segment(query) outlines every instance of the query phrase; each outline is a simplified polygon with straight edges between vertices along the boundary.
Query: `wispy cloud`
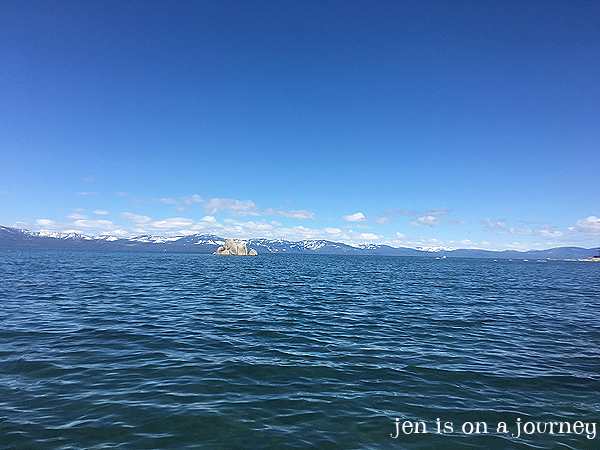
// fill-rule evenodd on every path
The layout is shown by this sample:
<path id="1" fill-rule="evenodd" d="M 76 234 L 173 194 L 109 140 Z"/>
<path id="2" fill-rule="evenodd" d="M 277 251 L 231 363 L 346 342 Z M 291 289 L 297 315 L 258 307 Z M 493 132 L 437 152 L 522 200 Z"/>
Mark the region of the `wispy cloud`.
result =
<path id="1" fill-rule="evenodd" d="M 189 197 L 180 197 L 180 201 L 184 203 L 189 205 L 195 203 L 200 203 L 204 202 L 204 199 L 200 196 L 196 194 L 193 195 Z"/>
<path id="2" fill-rule="evenodd" d="M 244 200 L 242 201 L 234 199 L 222 198 L 212 198 L 204 206 L 210 214 L 217 214 L 221 210 L 226 210 L 231 216 L 244 216 L 251 215 L 258 216 L 258 207 L 250 200 Z"/>
<path id="3" fill-rule="evenodd" d="M 37 221 L 36 219 L 36 224 L 43 227 L 46 226 L 53 226 L 56 222 L 53 221 L 49 219 L 38 219 Z"/>
<path id="4" fill-rule="evenodd" d="M 113 222 L 109 220 L 77 220 L 73 223 L 78 227 L 80 227 L 94 229 L 94 228 L 107 229 L 109 230 L 114 228 L 115 226 Z"/>
<path id="5" fill-rule="evenodd" d="M 104 210 L 92 210 L 93 214 L 100 215 L 109 215 L 109 212 Z"/>
<path id="6" fill-rule="evenodd" d="M 120 214 L 121 217 L 129 219 L 131 221 L 137 225 L 143 225 L 148 224 L 153 221 L 150 217 L 132 213 L 126 212 Z"/>
<path id="7" fill-rule="evenodd" d="M 279 211 L 279 214 L 289 218 L 304 219 L 315 219 L 315 216 L 313 212 L 306 210 L 293 210 L 291 211 Z"/>
<path id="8" fill-rule="evenodd" d="M 384 216 L 374 217 L 373 221 L 380 224 L 386 224 L 391 223 L 391 220 L 389 218 L 389 217 Z"/>
<path id="9" fill-rule="evenodd" d="M 87 219 L 87 216 L 82 214 L 74 213 L 72 213 L 67 215 L 67 218 L 72 219 Z"/>
<path id="10" fill-rule="evenodd" d="M 559 238 L 564 236 L 564 232 L 553 230 L 553 227 L 546 223 L 542 223 L 537 221 L 519 221 L 520 223 L 537 224 L 539 225 L 535 228 L 530 228 L 521 226 L 517 227 L 506 227 L 506 219 L 499 220 L 495 222 L 488 218 L 487 218 L 480 222 L 482 224 L 488 229 L 497 231 L 496 235 L 513 235 L 534 236 L 538 236 L 548 238 Z"/>
<path id="11" fill-rule="evenodd" d="M 349 215 L 342 216 L 343 219 L 350 222 L 362 222 L 367 221 L 367 219 L 362 212 L 358 212 L 353 214 Z"/>
<path id="12" fill-rule="evenodd" d="M 135 230 L 131 228 L 122 228 L 116 225 L 111 221 L 107 220 L 99 220 L 77 219 L 73 222 L 58 222 L 48 219 L 43 218 L 36 220 L 34 224 L 30 224 L 22 222 L 16 222 L 13 226 L 21 229 L 25 229 L 33 231 L 38 231 L 62 233 L 76 233 L 90 236 L 101 235 L 109 235 L 123 237 L 135 235 Z"/>
<path id="13" fill-rule="evenodd" d="M 160 201 L 161 203 L 168 204 L 178 205 L 181 203 L 188 205 L 195 203 L 201 203 L 205 200 L 200 196 L 196 194 L 191 196 L 187 196 L 176 198 L 168 198 L 170 197 L 161 198 Z M 187 208 L 183 207 L 179 207 L 178 209 L 183 211 Z"/>
<path id="14" fill-rule="evenodd" d="M 207 215 L 193 225 L 191 228 L 194 232 L 203 232 L 214 231 L 218 229 L 223 228 L 222 224 L 218 222 L 214 216 Z"/>
<path id="15" fill-rule="evenodd" d="M 372 233 L 355 233 L 354 235 L 354 239 L 359 240 L 375 240 L 380 239 L 384 236 L 377 235 Z"/>
<path id="16" fill-rule="evenodd" d="M 424 212 L 412 210 L 414 211 L 395 209 L 385 209 L 382 214 L 373 219 L 376 223 L 383 224 L 391 223 L 390 216 L 420 216 L 417 220 L 410 223 L 410 225 L 416 226 L 425 225 L 432 226 L 444 223 L 454 223 L 461 224 L 465 222 L 442 219 L 436 219 L 436 217 L 441 216 L 448 215 L 452 210 L 446 207 L 441 207 L 428 210 Z"/>
<path id="17" fill-rule="evenodd" d="M 573 227 L 569 227 L 567 231 L 583 234 L 590 237 L 595 236 L 600 236 L 600 218 L 594 216 L 590 216 L 584 219 L 579 219 Z"/>
<path id="18" fill-rule="evenodd" d="M 84 179 L 87 183 L 88 182 L 92 183 L 97 181 L 96 177 L 93 175 L 91 175 L 87 177 Z"/>
<path id="19" fill-rule="evenodd" d="M 501 219 L 497 221 L 493 222 L 491 218 L 486 218 L 481 221 L 480 220 L 480 224 L 484 225 L 486 229 L 493 230 L 506 229 L 506 219 Z"/>
<path id="20" fill-rule="evenodd" d="M 451 211 L 450 209 L 446 207 L 442 207 L 442 208 L 431 209 L 431 210 L 426 211 L 424 215 L 429 216 L 433 216 L 448 215 Z"/>
<path id="21" fill-rule="evenodd" d="M 120 214 L 120 216 L 129 220 L 136 225 L 135 231 L 139 233 L 158 233 L 179 228 L 180 229 L 184 229 L 193 225 L 194 221 L 190 219 L 180 217 L 172 218 L 168 218 L 161 220 L 154 220 L 147 216 L 126 212 Z"/>
<path id="22" fill-rule="evenodd" d="M 89 195 L 95 195 L 101 193 L 97 191 L 81 191 L 76 194 L 78 195 L 86 196 Z"/>
<path id="23" fill-rule="evenodd" d="M 163 230 L 168 230 L 176 228 L 185 228 L 190 226 L 194 224 L 194 220 L 179 217 L 177 218 L 170 218 L 162 220 L 149 222 L 152 229 Z"/>
<path id="24" fill-rule="evenodd" d="M 414 226 L 428 226 L 432 227 L 438 225 L 446 223 L 453 224 L 463 224 L 467 223 L 463 221 L 449 219 L 439 218 L 435 216 L 431 215 L 426 215 L 418 218 L 417 221 L 410 222 L 409 225 Z"/>

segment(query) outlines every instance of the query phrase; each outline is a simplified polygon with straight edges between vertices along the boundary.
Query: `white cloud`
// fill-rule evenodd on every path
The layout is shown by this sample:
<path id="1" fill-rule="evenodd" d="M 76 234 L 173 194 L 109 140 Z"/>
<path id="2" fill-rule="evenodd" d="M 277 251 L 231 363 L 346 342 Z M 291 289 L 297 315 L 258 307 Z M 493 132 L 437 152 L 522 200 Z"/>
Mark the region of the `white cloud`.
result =
<path id="1" fill-rule="evenodd" d="M 162 198 L 161 197 L 160 202 L 167 204 L 179 204 L 179 203 L 176 199 L 172 198 Z"/>
<path id="2" fill-rule="evenodd" d="M 121 217 L 128 219 L 133 222 L 137 227 L 132 230 L 136 233 L 150 234 L 159 233 L 157 234 L 165 233 L 169 235 L 180 233 L 181 234 L 189 234 L 190 232 L 186 229 L 192 226 L 192 229 L 201 229 L 203 225 L 206 229 L 206 218 L 202 219 L 196 226 L 194 220 L 182 217 L 167 218 L 162 220 L 152 220 L 151 217 L 125 212 L 120 214 Z M 176 231 L 169 231 L 174 229 Z"/>
<path id="3" fill-rule="evenodd" d="M 67 218 L 72 219 L 87 219 L 87 216 L 82 214 L 72 213 L 68 215 Z"/>
<path id="4" fill-rule="evenodd" d="M 585 219 L 579 219 L 573 227 L 569 227 L 567 231 L 579 233 L 583 234 L 587 236 L 600 236 L 600 218 L 594 216 L 590 216 Z"/>
<path id="5" fill-rule="evenodd" d="M 432 215 L 426 215 L 418 218 L 416 222 L 410 222 L 409 225 L 414 226 L 422 226 L 424 225 L 432 227 L 441 224 L 445 223 L 456 224 L 465 224 L 465 222 L 463 221 L 439 218 Z"/>
<path id="6" fill-rule="evenodd" d="M 193 220 L 185 218 L 169 218 L 157 221 L 153 221 L 150 217 L 126 212 L 119 215 L 128 219 L 138 226 L 137 231 L 145 233 L 169 230 L 175 228 L 183 228 L 188 227 L 194 224 Z"/>
<path id="7" fill-rule="evenodd" d="M 322 229 L 314 229 L 303 226 L 282 227 L 280 223 L 273 221 L 269 222 L 263 221 L 242 221 L 231 218 L 227 218 L 219 230 L 219 235 L 240 239 L 257 238 L 276 239 L 280 238 L 292 241 L 296 241 L 308 239 L 323 239 L 332 240 L 337 242 L 354 243 L 354 239 L 362 241 L 368 240 L 379 239 L 380 237 L 370 233 L 356 233 L 350 230 L 350 234 L 343 232 L 340 228 L 329 227 Z M 198 224 L 193 227 L 196 228 Z"/>
<path id="8" fill-rule="evenodd" d="M 91 175 L 87 177 L 86 176 L 85 181 L 89 182 L 93 182 L 92 183 L 97 181 L 96 177 L 92 175 Z"/>
<path id="9" fill-rule="evenodd" d="M 128 231 L 116 228 L 110 231 L 107 231 L 100 233 L 100 236 L 110 236 L 123 237 L 127 237 L 131 234 Z"/>
<path id="10" fill-rule="evenodd" d="M 525 228 L 526 227 L 510 227 L 507 234 L 527 235 L 534 235 L 533 230 Z"/>
<path id="11" fill-rule="evenodd" d="M 427 216 L 432 216 L 447 215 L 451 211 L 450 209 L 446 207 L 441 207 L 443 208 L 438 208 L 429 210 L 423 215 Z"/>
<path id="12" fill-rule="evenodd" d="M 355 239 L 368 240 L 376 240 L 381 238 L 384 236 L 380 236 L 372 233 L 356 233 L 355 238 Z"/>
<path id="13" fill-rule="evenodd" d="M 95 195 L 100 193 L 97 191 L 81 191 L 76 194 L 84 196 L 89 195 Z"/>
<path id="14" fill-rule="evenodd" d="M 412 248 L 437 248 L 443 246 L 444 242 L 436 238 L 427 238 L 421 237 L 415 240 L 405 240 L 402 245 Z"/>
<path id="15" fill-rule="evenodd" d="M 191 229 L 195 231 L 213 231 L 219 228 L 223 228 L 222 224 L 218 222 L 214 216 L 207 215 L 193 225 Z"/>
<path id="16" fill-rule="evenodd" d="M 100 215 L 109 215 L 109 212 L 104 210 L 92 210 L 93 214 Z"/>
<path id="17" fill-rule="evenodd" d="M 506 219 L 502 219 L 494 222 L 491 218 L 485 218 L 484 220 L 480 221 L 480 224 L 484 225 L 487 229 L 493 230 L 500 229 L 506 229 Z"/>
<path id="18" fill-rule="evenodd" d="M 290 240 L 316 239 L 322 238 L 322 232 L 316 229 L 312 229 L 302 226 L 296 226 L 289 228 L 281 228 L 286 238 Z"/>
<path id="19" fill-rule="evenodd" d="M 182 218 L 168 218 L 163 220 L 157 221 L 152 221 L 150 224 L 151 227 L 157 229 L 163 229 L 184 228 L 193 225 L 194 221 L 190 219 Z"/>
<path id="20" fill-rule="evenodd" d="M 203 206 L 212 214 L 217 214 L 221 210 L 225 210 L 230 214 L 234 216 L 259 215 L 257 211 L 257 206 L 250 200 L 246 200 L 242 201 L 234 199 L 220 198 L 215 198 L 208 200 L 210 201 Z"/>
<path id="21" fill-rule="evenodd" d="M 89 228 L 95 228 L 110 229 L 114 228 L 113 222 L 109 220 L 76 220 L 73 224 L 78 227 Z"/>
<path id="22" fill-rule="evenodd" d="M 406 237 L 405 235 L 399 232 L 397 232 L 396 235 L 398 238 L 403 239 Z"/>
<path id="23" fill-rule="evenodd" d="M 224 222 L 250 230 L 254 232 L 268 232 L 268 233 L 272 232 L 275 228 L 273 225 L 264 221 L 252 221 L 244 222 L 229 218 L 224 220 Z"/>
<path id="24" fill-rule="evenodd" d="M 26 224 L 21 228 L 30 229 L 33 231 L 55 232 L 62 233 L 74 233 L 85 234 L 90 232 L 90 228 L 100 228 L 96 226 L 87 227 L 88 222 L 96 222 L 94 221 L 88 221 L 83 219 L 75 221 L 74 223 L 63 223 L 57 222 L 47 219 L 38 219 L 33 227 Z M 112 230 L 110 226 L 106 226 L 106 224 L 94 224 L 97 225 L 104 225 L 104 228 Z"/>
<path id="25" fill-rule="evenodd" d="M 391 221 L 388 217 L 382 216 L 383 217 L 379 217 L 372 219 L 377 223 L 382 224 L 386 224 L 391 223 Z"/>
<path id="26" fill-rule="evenodd" d="M 414 226 L 419 226 L 426 225 L 432 227 L 435 225 L 443 223 L 443 220 L 437 218 L 433 216 L 422 216 L 417 219 L 417 222 L 410 222 L 409 225 Z"/>
<path id="27" fill-rule="evenodd" d="M 496 234 L 503 235 L 518 235 L 535 236 L 539 236 L 549 238 L 557 238 L 562 237 L 565 233 L 558 231 L 553 231 L 546 229 L 538 229 L 534 230 L 523 227 L 512 227 L 505 231 L 501 231 Z"/>
<path id="28" fill-rule="evenodd" d="M 120 214 L 121 217 L 129 219 L 137 225 L 142 225 L 149 224 L 152 220 L 150 217 L 132 213 L 126 212 Z"/>
<path id="29" fill-rule="evenodd" d="M 279 211 L 279 214 L 289 218 L 306 219 L 315 219 L 314 213 L 310 211 L 306 210 L 293 210 L 291 211 Z"/>
<path id="30" fill-rule="evenodd" d="M 180 199 L 183 203 L 187 204 L 198 203 L 204 202 L 204 199 L 201 197 L 195 194 L 190 197 L 181 197 Z"/>
<path id="31" fill-rule="evenodd" d="M 503 243 L 503 247 L 511 249 L 521 251 L 526 251 L 538 248 L 541 246 L 540 243 L 536 242 L 514 242 L 510 243 Z"/>
<path id="32" fill-rule="evenodd" d="M 367 221 L 367 219 L 362 212 L 358 212 L 350 215 L 346 215 L 342 217 L 344 220 L 352 222 L 358 222 Z"/>
<path id="33" fill-rule="evenodd" d="M 553 238 L 557 238 L 561 237 L 565 234 L 564 233 L 559 231 L 553 231 L 545 229 L 541 230 L 535 230 L 534 234 L 542 237 Z"/>

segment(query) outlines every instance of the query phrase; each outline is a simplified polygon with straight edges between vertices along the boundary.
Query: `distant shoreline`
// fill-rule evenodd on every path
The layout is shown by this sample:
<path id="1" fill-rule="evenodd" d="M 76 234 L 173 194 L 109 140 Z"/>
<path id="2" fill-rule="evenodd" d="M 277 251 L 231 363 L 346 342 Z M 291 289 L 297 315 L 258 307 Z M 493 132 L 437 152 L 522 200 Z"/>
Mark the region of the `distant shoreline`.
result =
<path id="1" fill-rule="evenodd" d="M 251 238 L 239 240 L 262 255 L 267 254 L 315 254 L 348 255 L 411 256 L 424 257 L 471 258 L 537 260 L 593 261 L 600 260 L 596 255 L 589 256 L 597 252 L 597 248 L 567 247 L 558 247 L 549 249 L 524 251 L 509 250 L 497 251 L 478 249 L 437 248 L 433 249 L 394 247 L 383 244 L 366 244 L 352 245 L 324 240 L 289 241 L 281 239 L 272 240 Z M 225 243 L 225 239 L 217 235 L 199 234 L 170 237 L 145 235 L 126 238 L 119 238 L 112 236 L 101 236 L 93 237 L 75 233 L 35 232 L 9 227 L 0 226 L 0 248 L 94 249 L 99 250 L 112 250 L 174 252 L 213 253 Z"/>

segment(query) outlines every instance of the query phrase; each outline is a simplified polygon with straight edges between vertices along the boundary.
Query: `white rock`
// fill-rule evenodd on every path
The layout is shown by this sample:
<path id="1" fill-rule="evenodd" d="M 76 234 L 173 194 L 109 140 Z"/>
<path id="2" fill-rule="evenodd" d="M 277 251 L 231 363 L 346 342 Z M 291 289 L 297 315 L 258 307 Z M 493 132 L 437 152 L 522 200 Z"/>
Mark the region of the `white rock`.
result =
<path id="1" fill-rule="evenodd" d="M 245 243 L 237 243 L 232 239 L 226 239 L 224 246 L 219 247 L 218 250 L 213 254 L 222 255 L 238 255 L 242 256 L 247 255 L 255 255 L 259 254 L 254 250 L 251 250 L 249 254 L 247 247 Z"/>

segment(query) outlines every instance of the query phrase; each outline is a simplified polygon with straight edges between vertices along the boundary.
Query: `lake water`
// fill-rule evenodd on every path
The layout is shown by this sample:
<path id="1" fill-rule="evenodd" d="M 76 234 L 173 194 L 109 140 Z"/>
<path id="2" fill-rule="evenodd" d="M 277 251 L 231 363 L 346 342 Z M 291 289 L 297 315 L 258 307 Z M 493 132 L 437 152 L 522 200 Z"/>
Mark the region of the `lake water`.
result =
<path id="1" fill-rule="evenodd" d="M 412 258 L 371 256 L 261 255 L 254 257 L 223 257 L 202 254 L 0 249 L 0 448 L 15 449 L 288 449 L 555 449 L 599 449 L 600 439 L 600 263 L 550 261 L 545 263 L 501 260 Z"/>

